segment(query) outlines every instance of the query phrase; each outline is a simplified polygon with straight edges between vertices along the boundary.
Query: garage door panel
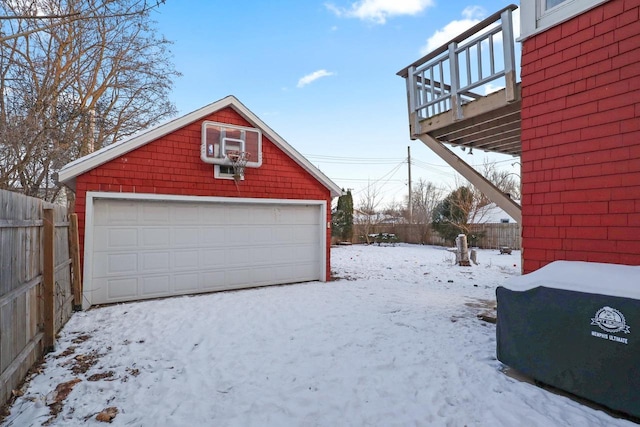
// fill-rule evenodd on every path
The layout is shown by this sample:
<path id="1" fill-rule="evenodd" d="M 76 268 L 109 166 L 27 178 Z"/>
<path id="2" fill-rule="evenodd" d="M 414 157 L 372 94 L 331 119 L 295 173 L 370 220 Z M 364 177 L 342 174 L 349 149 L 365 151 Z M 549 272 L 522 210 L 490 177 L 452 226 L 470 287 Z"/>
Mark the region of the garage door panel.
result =
<path id="1" fill-rule="evenodd" d="M 225 246 L 225 229 L 222 227 L 213 227 L 209 226 L 201 229 L 201 242 L 203 246 Z"/>
<path id="2" fill-rule="evenodd" d="M 246 285 L 247 283 L 251 283 L 251 269 L 227 269 L 225 272 L 226 279 L 226 283 L 230 286 L 236 287 L 242 285 Z"/>
<path id="3" fill-rule="evenodd" d="M 250 220 L 247 224 L 257 225 L 272 224 L 274 221 L 274 208 L 271 206 L 254 206 L 250 211 Z"/>
<path id="4" fill-rule="evenodd" d="M 225 266 L 226 262 L 224 249 L 205 249 L 199 251 L 199 265 L 201 269 L 221 268 Z"/>
<path id="5" fill-rule="evenodd" d="M 144 274 L 165 271 L 169 271 L 171 266 L 170 265 L 170 258 L 171 256 L 169 251 L 164 251 L 160 252 L 147 252 L 142 254 L 142 269 L 138 272 Z"/>
<path id="6" fill-rule="evenodd" d="M 264 264 L 265 265 L 253 267 L 250 271 L 248 280 L 256 286 L 261 286 L 275 283 L 274 281 L 276 277 L 273 271 L 276 269 L 272 266 Z"/>
<path id="7" fill-rule="evenodd" d="M 319 272 L 316 270 L 319 270 L 316 263 L 309 262 L 307 263 L 299 263 L 294 266 L 294 276 L 298 278 L 298 280 L 317 280 L 313 278 L 315 278 Z M 310 272 L 315 270 L 317 274 L 310 274 Z"/>
<path id="8" fill-rule="evenodd" d="M 250 224 L 251 212 L 244 207 L 240 206 L 227 206 L 226 209 L 225 223 L 229 225 L 243 225 Z"/>
<path id="9" fill-rule="evenodd" d="M 201 228 L 183 227 L 176 227 L 171 230 L 171 239 L 173 247 L 198 247 L 200 240 L 201 232 Z"/>
<path id="10" fill-rule="evenodd" d="M 290 244 L 290 243 L 294 242 L 294 235 L 292 227 L 281 227 L 274 230 L 273 235 L 273 241 L 274 245 Z"/>
<path id="11" fill-rule="evenodd" d="M 91 288 L 86 291 L 91 293 L 93 303 L 102 303 L 241 288 L 320 279 L 323 254 L 321 205 L 278 205 L 224 202 L 138 201 L 97 199 L 94 203 L 93 247 L 91 259 L 92 270 Z"/>
<path id="12" fill-rule="evenodd" d="M 256 246 L 249 249 L 248 255 L 255 263 L 260 264 L 267 264 L 273 261 L 272 260 L 271 253 L 273 249 L 268 246 Z"/>
<path id="13" fill-rule="evenodd" d="M 175 205 L 171 207 L 171 212 L 172 218 L 176 219 L 180 219 L 180 223 L 187 225 L 192 224 L 197 225 L 202 223 L 201 218 L 201 210 L 199 206 L 195 205 L 180 204 L 182 205 Z"/>
<path id="14" fill-rule="evenodd" d="M 271 257 L 271 263 L 276 264 L 285 264 L 291 260 L 291 250 L 289 247 L 280 245 L 281 246 L 276 246 L 272 248 Z"/>
<path id="15" fill-rule="evenodd" d="M 254 243 L 252 229 L 244 225 L 234 227 L 230 226 L 225 228 L 224 233 L 224 240 L 225 246 L 240 246 L 245 247 Z"/>
<path id="16" fill-rule="evenodd" d="M 124 278 L 122 279 L 107 279 L 105 282 L 108 300 L 120 300 L 127 299 L 138 296 L 138 278 Z"/>
<path id="17" fill-rule="evenodd" d="M 307 244 L 317 242 L 317 228 L 312 227 L 303 225 L 296 226 L 291 227 L 292 238 L 296 243 Z"/>
<path id="18" fill-rule="evenodd" d="M 172 258 L 171 267 L 175 270 L 197 270 L 200 264 L 199 259 L 199 252 L 196 250 L 174 250 L 172 253 Z"/>
<path id="19" fill-rule="evenodd" d="M 207 291 L 220 290 L 224 289 L 225 281 L 225 272 L 222 270 L 214 270 L 210 271 L 205 271 L 200 273 L 198 279 L 198 289 L 201 291 Z"/>
<path id="20" fill-rule="evenodd" d="M 171 280 L 169 275 L 164 275 L 160 276 L 149 276 L 140 278 L 141 286 L 142 296 L 149 297 L 168 295 L 167 294 L 170 290 L 170 280 Z"/>
<path id="21" fill-rule="evenodd" d="M 116 275 L 127 274 L 136 274 L 138 269 L 138 253 L 98 253 L 94 255 L 94 274 L 107 277 Z"/>
<path id="22" fill-rule="evenodd" d="M 277 232 L 277 229 L 262 225 L 257 227 L 252 230 L 252 239 L 253 243 L 258 245 L 263 244 L 270 243 L 273 238 L 273 231 Z"/>
<path id="23" fill-rule="evenodd" d="M 318 219 L 314 212 L 311 212 L 303 207 L 299 207 L 294 210 L 286 211 L 282 216 L 283 223 L 288 224 L 310 224 L 317 225 Z"/>
<path id="24" fill-rule="evenodd" d="M 142 247 L 154 248 L 161 247 L 168 247 L 170 244 L 170 229 L 165 227 L 166 228 L 143 228 L 141 232 L 141 241 L 140 243 Z"/>
<path id="25" fill-rule="evenodd" d="M 294 250 L 291 253 L 291 259 L 297 262 L 297 263 L 302 262 L 316 260 L 317 258 L 317 253 L 314 246 L 310 244 L 302 245 L 295 248 L 291 248 Z"/>
<path id="26" fill-rule="evenodd" d="M 114 228 L 98 227 L 95 236 L 97 237 L 96 242 L 104 242 L 104 248 L 130 248 L 138 246 L 138 233 L 137 229 L 129 227 Z"/>
<path id="27" fill-rule="evenodd" d="M 137 231 L 128 227 L 110 228 L 102 226 L 94 228 L 94 237 L 95 242 L 94 247 L 96 251 L 102 251 L 111 247 L 117 247 L 121 248 L 130 247 L 137 247 L 138 243 L 137 238 Z"/>
<path id="28" fill-rule="evenodd" d="M 232 268 L 236 267 L 245 266 L 253 261 L 248 256 L 248 252 L 246 248 L 229 248 L 224 251 L 224 266 L 228 268 Z"/>
<path id="29" fill-rule="evenodd" d="M 206 225 L 214 225 L 225 224 L 226 220 L 226 214 L 225 210 L 218 207 L 207 205 L 202 205 L 198 207 L 199 215 L 199 224 Z"/>
<path id="30" fill-rule="evenodd" d="M 141 221 L 145 224 L 155 225 L 156 224 L 169 224 L 170 220 L 170 208 L 167 204 L 157 203 L 150 203 L 142 204 L 141 215 Z"/>
<path id="31" fill-rule="evenodd" d="M 286 208 L 279 208 L 281 207 L 276 208 L 277 212 L 277 225 L 289 225 L 297 223 L 297 219 L 296 219 L 300 212 L 301 207 L 293 206 Z"/>
<path id="32" fill-rule="evenodd" d="M 176 293 L 189 293 L 198 291 L 198 273 L 186 273 L 182 274 L 178 273 L 179 274 L 174 274 L 173 283 L 173 288 Z"/>
<path id="33" fill-rule="evenodd" d="M 123 202 L 116 206 L 108 205 L 103 209 L 96 209 L 94 212 L 94 223 L 97 225 L 104 225 L 108 224 L 111 225 L 126 224 L 124 225 L 135 224 L 138 222 L 138 208 L 136 202 Z"/>

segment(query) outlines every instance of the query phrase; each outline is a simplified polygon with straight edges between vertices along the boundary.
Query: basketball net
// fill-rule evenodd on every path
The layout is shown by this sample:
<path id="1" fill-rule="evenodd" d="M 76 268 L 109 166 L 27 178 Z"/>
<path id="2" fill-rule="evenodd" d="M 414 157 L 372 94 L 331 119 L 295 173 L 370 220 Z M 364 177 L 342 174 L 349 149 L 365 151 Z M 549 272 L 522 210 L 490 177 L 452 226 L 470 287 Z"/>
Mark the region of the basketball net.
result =
<path id="1" fill-rule="evenodd" d="M 237 185 L 242 179 L 244 175 L 244 171 L 247 163 L 250 157 L 250 153 L 242 151 L 231 151 L 227 153 L 227 158 L 231 161 L 234 173 L 233 178 Z"/>

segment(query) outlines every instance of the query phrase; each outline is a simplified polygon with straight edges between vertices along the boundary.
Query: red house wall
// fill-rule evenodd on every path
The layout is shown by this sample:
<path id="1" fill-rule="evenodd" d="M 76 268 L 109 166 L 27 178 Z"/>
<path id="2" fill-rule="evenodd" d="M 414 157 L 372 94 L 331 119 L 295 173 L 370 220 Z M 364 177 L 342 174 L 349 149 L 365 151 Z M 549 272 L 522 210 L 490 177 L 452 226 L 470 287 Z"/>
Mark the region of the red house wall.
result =
<path id="1" fill-rule="evenodd" d="M 640 263 L 640 0 L 613 0 L 524 41 L 522 57 L 522 199 L 523 269 L 526 274 L 555 260 L 575 260 L 636 265 Z"/>
<path id="2" fill-rule="evenodd" d="M 237 186 L 233 180 L 213 178 L 213 165 L 202 162 L 200 158 L 201 132 L 202 121 L 208 120 L 244 126 L 253 126 L 234 110 L 228 107 L 104 164 L 76 178 L 76 194 L 75 211 L 78 215 L 81 255 L 84 251 L 86 192 L 93 191 L 227 197 L 291 199 L 325 200 L 327 204 L 327 222 L 331 219 L 331 196 L 329 190 L 279 149 L 263 135 L 263 162 L 260 168 L 247 168 L 244 180 Z M 330 279 L 330 230 L 326 232 L 326 278 Z"/>

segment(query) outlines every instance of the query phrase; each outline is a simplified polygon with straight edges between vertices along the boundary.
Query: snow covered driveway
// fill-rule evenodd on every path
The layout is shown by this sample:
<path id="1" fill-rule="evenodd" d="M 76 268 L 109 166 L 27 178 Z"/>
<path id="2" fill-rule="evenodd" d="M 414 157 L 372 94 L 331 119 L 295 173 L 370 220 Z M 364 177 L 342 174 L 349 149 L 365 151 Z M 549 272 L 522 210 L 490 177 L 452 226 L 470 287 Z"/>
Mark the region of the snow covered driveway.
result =
<path id="1" fill-rule="evenodd" d="M 109 406 L 118 409 L 112 425 L 145 426 L 611 426 L 634 425 L 505 375 L 495 356 L 495 325 L 477 320 L 479 301 L 494 298 L 495 287 L 520 270 L 520 252 L 500 256 L 497 251 L 478 251 L 479 265 L 466 268 L 452 266 L 452 254 L 441 248 L 398 244 L 394 246 L 345 246 L 332 249 L 333 271 L 343 279 L 328 283 L 310 283 L 169 299 L 112 306 L 75 314 L 62 332 L 55 352 L 49 355 L 42 373 L 34 377 L 24 396 L 18 399 L 4 425 L 12 426 L 40 425 L 49 419 L 50 425 L 79 426 L 100 425 L 95 416 Z M 76 379 L 67 397 L 54 391 L 58 385 Z"/>

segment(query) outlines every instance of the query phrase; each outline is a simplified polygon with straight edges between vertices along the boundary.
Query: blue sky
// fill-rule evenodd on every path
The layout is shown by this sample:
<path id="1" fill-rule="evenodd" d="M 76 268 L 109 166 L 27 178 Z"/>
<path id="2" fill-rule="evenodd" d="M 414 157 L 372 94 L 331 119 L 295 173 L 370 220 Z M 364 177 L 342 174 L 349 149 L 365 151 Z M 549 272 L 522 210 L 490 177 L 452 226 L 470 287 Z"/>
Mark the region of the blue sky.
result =
<path id="1" fill-rule="evenodd" d="M 411 147 L 413 182 L 422 178 L 446 189 L 454 188 L 456 173 L 419 141 L 410 141 L 408 134 L 405 82 L 395 73 L 423 55 L 428 46 L 439 46 L 478 21 L 509 4 L 505 1 L 484 0 L 480 2 L 417 0 L 367 0 L 355 1 L 276 0 L 265 2 L 242 0 L 223 2 L 192 0 L 168 0 L 153 15 L 161 34 L 174 42 L 172 49 L 176 66 L 183 75 L 176 80 L 172 98 L 181 116 L 230 94 L 235 96 L 338 185 L 353 190 L 356 207 L 367 186 L 372 185 L 380 195 L 381 207 L 393 201 L 403 202 L 407 192 L 407 146 Z M 510 170 L 517 158 L 493 155 L 489 159 Z M 471 164 L 480 164 L 488 155 L 480 152 L 471 158 L 462 153 Z"/>

